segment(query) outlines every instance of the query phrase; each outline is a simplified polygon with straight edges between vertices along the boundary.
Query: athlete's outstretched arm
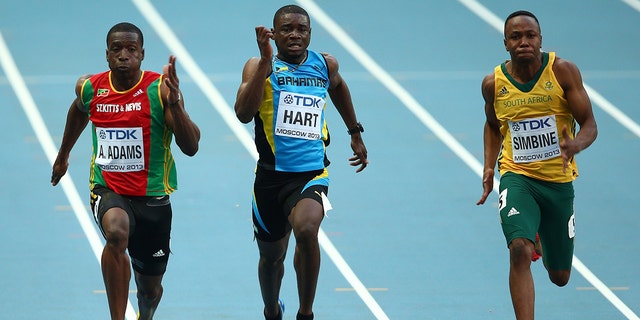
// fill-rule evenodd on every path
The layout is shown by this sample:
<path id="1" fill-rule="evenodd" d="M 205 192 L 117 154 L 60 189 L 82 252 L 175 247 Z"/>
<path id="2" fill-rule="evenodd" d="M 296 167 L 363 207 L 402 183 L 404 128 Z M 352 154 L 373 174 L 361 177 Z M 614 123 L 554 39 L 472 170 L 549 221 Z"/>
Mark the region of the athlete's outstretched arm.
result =
<path id="1" fill-rule="evenodd" d="M 78 109 L 75 105 L 77 102 L 77 98 L 69 108 L 64 134 L 60 148 L 52 169 L 51 182 L 53 186 L 56 186 L 61 178 L 66 174 L 68 167 L 68 159 L 71 151 L 77 140 L 88 123 L 89 119 L 86 113 L 84 113 Z"/>
<path id="2" fill-rule="evenodd" d="M 90 75 L 83 75 L 78 80 L 75 87 L 76 97 L 71 104 L 67 114 L 65 128 L 61 144 L 56 159 L 53 164 L 51 180 L 52 185 L 56 186 L 62 177 L 66 174 L 68 167 L 68 161 L 69 155 L 77 140 L 89 122 L 88 114 L 84 111 L 80 96 L 82 85 L 84 82 Z"/>
<path id="3" fill-rule="evenodd" d="M 339 67 L 337 60 L 331 54 L 323 53 L 328 66 L 330 81 L 330 85 L 328 92 L 332 101 L 342 118 L 347 128 L 351 129 L 357 126 L 358 122 L 349 89 L 346 83 L 338 71 Z M 349 159 L 351 166 L 358 166 L 356 172 L 360 172 L 366 168 L 369 162 L 367 158 L 367 151 L 360 132 L 356 132 L 351 135 L 351 146 L 354 156 Z"/>
<path id="4" fill-rule="evenodd" d="M 495 113 L 494 105 L 495 87 L 494 75 L 490 74 L 485 77 L 482 82 L 482 93 L 484 100 L 484 106 L 486 118 L 483 137 L 484 145 L 484 164 L 482 181 L 483 193 L 476 205 L 480 205 L 484 204 L 489 195 L 492 191 L 496 165 L 498 156 L 502 142 L 502 137 L 499 128 L 499 123 Z"/>

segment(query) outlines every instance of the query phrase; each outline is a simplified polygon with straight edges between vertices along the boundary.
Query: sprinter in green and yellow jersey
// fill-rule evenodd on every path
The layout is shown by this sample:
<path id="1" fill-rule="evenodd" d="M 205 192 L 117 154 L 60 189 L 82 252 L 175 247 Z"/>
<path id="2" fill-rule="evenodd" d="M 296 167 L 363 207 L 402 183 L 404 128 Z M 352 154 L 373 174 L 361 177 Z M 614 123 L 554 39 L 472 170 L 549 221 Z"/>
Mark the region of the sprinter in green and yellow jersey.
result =
<path id="1" fill-rule="evenodd" d="M 597 128 L 589 98 L 583 85 L 580 72 L 574 63 L 557 57 L 554 52 L 541 52 L 542 36 L 538 20 L 531 12 L 517 10 L 506 18 L 504 29 L 504 45 L 511 59 L 495 67 L 494 71 L 483 79 L 482 89 L 485 105 L 483 195 L 477 204 L 483 204 L 492 190 L 496 164 L 500 175 L 499 211 L 501 224 L 510 254 L 509 286 L 516 319 L 534 319 L 534 286 L 530 266 L 537 233 L 542 247 L 543 261 L 552 282 L 561 287 L 568 283 L 572 265 L 575 231 L 573 206 L 574 198 L 573 180 L 579 175 L 574 156 L 579 152 L 591 145 L 597 136 Z"/>

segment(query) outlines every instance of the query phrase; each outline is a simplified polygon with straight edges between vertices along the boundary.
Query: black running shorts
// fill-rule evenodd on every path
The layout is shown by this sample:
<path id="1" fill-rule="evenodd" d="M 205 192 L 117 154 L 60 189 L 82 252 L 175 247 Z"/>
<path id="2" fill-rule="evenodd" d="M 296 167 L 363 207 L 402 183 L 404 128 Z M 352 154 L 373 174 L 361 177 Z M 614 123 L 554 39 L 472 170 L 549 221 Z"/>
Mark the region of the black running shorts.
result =
<path id="1" fill-rule="evenodd" d="M 172 217 L 172 210 L 169 196 L 122 196 L 105 187 L 95 186 L 91 192 L 91 207 L 96 222 L 105 237 L 102 225 L 102 219 L 105 213 L 111 208 L 118 207 L 123 209 L 127 212 L 130 222 L 130 231 L 128 249 L 133 269 L 142 275 L 162 275 L 166 270 L 170 249 L 170 236 Z"/>
<path id="2" fill-rule="evenodd" d="M 254 232 L 256 238 L 263 241 L 273 242 L 283 238 L 291 231 L 291 226 L 288 220 L 288 216 L 299 201 L 306 198 L 311 198 L 322 204 L 322 192 L 327 196 L 329 180 L 327 169 L 307 172 L 281 172 L 265 169 L 258 166 L 256 170 L 256 178 L 254 183 L 252 207 Z"/>

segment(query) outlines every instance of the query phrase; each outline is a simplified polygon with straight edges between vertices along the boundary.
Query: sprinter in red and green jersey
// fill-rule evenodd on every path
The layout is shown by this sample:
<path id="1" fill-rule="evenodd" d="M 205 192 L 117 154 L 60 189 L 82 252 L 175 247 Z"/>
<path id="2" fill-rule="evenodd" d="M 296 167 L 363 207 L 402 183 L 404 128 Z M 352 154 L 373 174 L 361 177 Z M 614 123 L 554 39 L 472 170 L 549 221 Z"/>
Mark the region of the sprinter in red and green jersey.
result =
<path id="1" fill-rule="evenodd" d="M 118 23 L 108 31 L 106 55 L 110 70 L 99 74 L 81 76 L 76 85 L 76 97 L 69 109 L 64 134 L 58 155 L 53 165 L 51 181 L 55 187 L 67 170 L 69 153 L 90 120 L 92 129 L 93 152 L 90 172 L 91 208 L 97 223 L 107 242 L 103 250 L 101 265 L 112 319 L 124 319 L 128 298 L 131 260 L 136 282 L 139 312 L 138 319 L 152 319 L 163 293 L 162 280 L 168 261 L 172 213 L 169 195 L 177 189 L 176 170 L 170 148 L 172 137 L 185 155 L 194 156 L 198 149 L 200 130 L 185 111 L 175 67 L 176 58 L 171 56 L 162 74 L 140 69 L 144 56 L 143 35 L 139 28 L 129 23 Z"/>

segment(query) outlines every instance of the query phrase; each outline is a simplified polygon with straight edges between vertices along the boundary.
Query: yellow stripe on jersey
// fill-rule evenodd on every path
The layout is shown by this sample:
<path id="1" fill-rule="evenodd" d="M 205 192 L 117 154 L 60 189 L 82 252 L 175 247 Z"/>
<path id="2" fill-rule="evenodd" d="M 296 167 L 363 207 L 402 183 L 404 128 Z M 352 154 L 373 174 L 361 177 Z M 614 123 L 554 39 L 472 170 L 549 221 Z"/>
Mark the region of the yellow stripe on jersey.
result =
<path id="1" fill-rule="evenodd" d="M 263 126 L 264 134 L 267 139 L 269 146 L 271 146 L 272 152 L 275 156 L 275 143 L 273 134 L 274 130 L 273 125 L 274 120 L 273 95 L 273 90 L 270 76 L 266 80 L 262 104 L 259 109 L 260 118 L 261 118 Z"/>

